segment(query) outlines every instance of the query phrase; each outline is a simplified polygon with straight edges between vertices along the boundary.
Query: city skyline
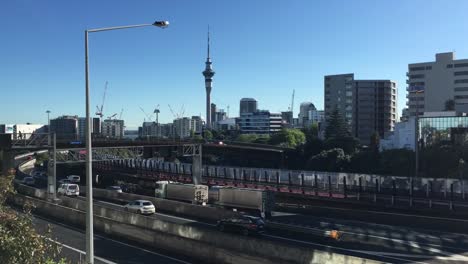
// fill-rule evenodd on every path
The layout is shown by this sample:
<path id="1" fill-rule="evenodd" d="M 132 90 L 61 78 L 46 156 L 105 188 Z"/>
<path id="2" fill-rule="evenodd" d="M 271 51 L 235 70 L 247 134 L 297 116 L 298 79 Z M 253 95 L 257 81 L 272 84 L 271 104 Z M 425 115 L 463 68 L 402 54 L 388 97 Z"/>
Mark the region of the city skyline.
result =
<path id="1" fill-rule="evenodd" d="M 68 114 L 84 116 L 84 68 L 83 31 L 88 28 L 150 22 L 156 19 L 167 19 L 172 24 L 166 30 L 143 29 L 102 34 L 90 38 L 91 109 L 101 102 L 105 82 L 109 80 L 109 89 L 105 107 L 105 117 L 124 110 L 123 118 L 130 129 L 136 129 L 146 117 L 140 110 L 140 106 L 150 113 L 160 104 L 160 123 L 169 123 L 174 119 L 167 106 L 177 109 L 184 105 L 188 116 L 205 113 L 205 94 L 204 79 L 200 74 L 206 58 L 206 26 L 211 26 L 211 55 L 216 64 L 216 74 L 210 100 L 223 110 L 230 106 L 230 116 L 237 116 L 239 99 L 250 96 L 258 100 L 260 108 L 274 112 L 287 111 L 293 88 L 296 92 L 294 114 L 296 118 L 301 101 L 310 101 L 323 110 L 323 76 L 333 74 L 354 73 L 362 79 L 382 78 L 396 80 L 398 87 L 398 116 L 405 106 L 407 65 L 416 61 L 432 61 L 435 53 L 457 50 L 457 58 L 468 58 L 467 36 L 461 34 L 468 23 L 463 15 L 468 3 L 454 0 L 450 6 L 434 1 L 418 1 L 376 4 L 371 1 L 354 1 L 350 4 L 335 0 L 330 3 L 301 1 L 286 3 L 268 1 L 229 3 L 217 3 L 213 1 L 157 4 L 146 2 L 138 5 L 119 3 L 120 11 L 105 13 L 106 7 L 111 2 L 94 5 L 92 9 L 85 4 L 55 2 L 46 8 L 32 1 L 3 3 L 1 23 L 19 25 L 14 29 L 7 28 L 4 34 L 10 36 L 5 42 L 0 54 L 4 60 L 0 82 L 5 100 L 0 111 L 0 123 L 47 123 L 46 110 L 51 110 L 51 118 Z M 450 19 L 454 26 L 449 30 L 436 23 L 441 19 Z M 426 21 L 416 30 L 407 26 L 415 21 Z M 425 45 L 407 45 L 407 41 L 416 39 Z M 29 111 L 25 111 L 22 104 L 26 104 Z M 426 17 L 437 17 L 431 21 Z M 365 12 L 357 13 L 364 8 Z"/>

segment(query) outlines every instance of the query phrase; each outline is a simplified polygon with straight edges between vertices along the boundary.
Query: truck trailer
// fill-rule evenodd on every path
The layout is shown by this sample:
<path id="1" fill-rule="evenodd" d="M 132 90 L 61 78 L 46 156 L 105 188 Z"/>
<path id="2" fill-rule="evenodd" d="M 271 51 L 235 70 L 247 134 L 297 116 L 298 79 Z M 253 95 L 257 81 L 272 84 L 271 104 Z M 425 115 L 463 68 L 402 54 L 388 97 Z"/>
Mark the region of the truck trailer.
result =
<path id="1" fill-rule="evenodd" d="M 197 204 L 206 204 L 208 201 L 208 186 L 204 185 L 189 184 L 185 184 L 176 182 L 166 181 L 157 181 L 155 187 L 155 197 L 160 198 L 174 200 L 183 201 L 192 203 Z"/>
<path id="2" fill-rule="evenodd" d="M 266 190 L 253 189 L 247 188 L 239 188 L 219 186 L 213 186 L 209 192 L 209 196 L 210 200 L 213 204 L 221 206 L 226 208 L 230 208 L 240 210 L 261 212 L 260 213 L 264 216 L 268 217 L 271 216 L 271 212 L 274 208 L 275 202 L 274 192 Z"/>

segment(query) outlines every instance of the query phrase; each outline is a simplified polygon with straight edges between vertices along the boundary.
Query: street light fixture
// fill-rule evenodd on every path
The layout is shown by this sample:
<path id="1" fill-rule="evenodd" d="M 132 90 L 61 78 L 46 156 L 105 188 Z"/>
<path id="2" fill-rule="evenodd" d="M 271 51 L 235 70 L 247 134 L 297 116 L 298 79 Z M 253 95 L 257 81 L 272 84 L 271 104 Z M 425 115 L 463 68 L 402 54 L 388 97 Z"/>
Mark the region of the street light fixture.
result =
<path id="1" fill-rule="evenodd" d="M 92 156 L 91 133 L 90 105 L 89 90 L 89 76 L 88 53 L 88 33 L 124 29 L 142 27 L 153 26 L 165 28 L 169 25 L 169 21 L 156 21 L 151 24 L 143 24 L 113 27 L 85 30 L 85 81 L 86 89 L 85 87 L 86 101 L 86 162 L 85 160 L 86 168 L 86 180 L 87 184 L 86 189 L 86 200 L 87 204 L 86 217 L 86 263 L 93 264 L 94 262 L 94 252 L 93 229 L 93 210 L 92 187 Z"/>

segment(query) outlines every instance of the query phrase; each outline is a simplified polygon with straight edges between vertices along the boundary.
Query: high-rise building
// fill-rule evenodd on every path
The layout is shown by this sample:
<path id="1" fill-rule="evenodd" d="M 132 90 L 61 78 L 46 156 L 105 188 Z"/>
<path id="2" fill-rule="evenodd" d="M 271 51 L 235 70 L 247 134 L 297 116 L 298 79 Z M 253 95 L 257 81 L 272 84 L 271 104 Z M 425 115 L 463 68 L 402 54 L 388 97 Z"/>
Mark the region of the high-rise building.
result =
<path id="1" fill-rule="evenodd" d="M 414 63 L 408 64 L 407 83 L 408 100 L 407 104 L 409 111 L 409 116 L 415 116 L 417 111 L 419 116 L 425 112 L 433 112 L 445 110 L 445 103 L 449 100 L 454 100 L 455 105 L 454 110 L 461 112 L 468 112 L 468 59 L 455 60 L 455 52 L 450 52 L 446 53 L 440 53 L 436 54 L 436 60 L 432 62 Z"/>
<path id="2" fill-rule="evenodd" d="M 381 139 L 388 131 L 393 131 L 396 120 L 396 83 L 389 80 L 360 80 L 355 82 L 355 94 L 354 107 L 355 111 L 354 126 L 354 135 L 359 139 L 362 144 L 369 144 L 372 134 L 378 133 Z"/>
<path id="3" fill-rule="evenodd" d="M 327 118 L 334 109 L 338 109 L 344 117 L 348 125 L 353 136 L 359 138 L 362 144 L 369 144 L 371 135 L 377 132 L 382 139 L 385 133 L 393 130 L 396 119 L 396 83 L 390 80 L 354 80 L 354 74 L 343 74 L 339 75 L 329 75 L 324 77 L 325 103 L 325 118 Z"/>
<path id="4" fill-rule="evenodd" d="M 210 57 L 210 35 L 208 30 L 208 40 L 207 51 L 207 55 L 205 70 L 202 72 L 205 79 L 206 99 L 206 124 L 207 128 L 211 128 L 212 121 L 211 118 L 211 99 L 210 95 L 212 88 L 212 79 L 215 74 L 215 73 L 212 68 L 212 63 Z"/>
<path id="5" fill-rule="evenodd" d="M 291 111 L 284 111 L 286 112 L 281 112 L 282 119 L 282 123 L 286 126 L 288 127 L 292 127 L 293 125 L 293 112 Z"/>
<path id="6" fill-rule="evenodd" d="M 240 115 L 243 113 L 252 113 L 257 111 L 257 101 L 253 98 L 242 98 L 240 101 Z"/>
<path id="7" fill-rule="evenodd" d="M 124 124 L 124 120 L 114 119 L 107 119 L 103 121 L 101 134 L 106 137 L 117 138 L 123 138 L 124 136 L 124 128 L 125 128 Z"/>
<path id="8" fill-rule="evenodd" d="M 307 125 L 308 121 L 310 120 L 309 113 L 312 111 L 316 110 L 316 108 L 313 103 L 309 102 L 304 102 L 300 104 L 300 111 L 298 115 L 299 120 L 299 124 L 303 126 Z"/>
<path id="9" fill-rule="evenodd" d="M 212 103 L 211 104 L 210 111 L 211 125 L 210 127 L 212 128 L 216 122 L 217 121 L 216 119 L 216 115 L 215 117 L 217 110 L 216 104 Z"/>
<path id="10" fill-rule="evenodd" d="M 78 116 L 69 116 L 66 115 L 53 119 L 50 120 L 50 129 L 51 133 L 55 133 L 57 138 L 57 139 L 68 140 L 76 140 L 79 138 L 78 129 Z"/>
<path id="11" fill-rule="evenodd" d="M 79 117 L 78 120 L 78 135 L 80 139 L 84 140 L 86 136 L 86 118 L 84 117 Z M 91 132 L 96 135 L 99 134 L 100 134 L 101 127 L 100 122 L 100 118 L 91 118 L 92 127 L 91 128 Z"/>
<path id="12" fill-rule="evenodd" d="M 202 116 L 192 116 L 191 120 L 190 129 L 194 132 L 192 133 L 200 135 L 202 133 L 203 127 L 203 121 L 201 117 Z"/>
<path id="13" fill-rule="evenodd" d="M 174 131 L 175 135 L 180 138 L 187 138 L 191 136 L 192 125 L 192 121 L 191 118 L 185 117 L 181 117 L 183 118 L 178 118 L 173 121 Z"/>

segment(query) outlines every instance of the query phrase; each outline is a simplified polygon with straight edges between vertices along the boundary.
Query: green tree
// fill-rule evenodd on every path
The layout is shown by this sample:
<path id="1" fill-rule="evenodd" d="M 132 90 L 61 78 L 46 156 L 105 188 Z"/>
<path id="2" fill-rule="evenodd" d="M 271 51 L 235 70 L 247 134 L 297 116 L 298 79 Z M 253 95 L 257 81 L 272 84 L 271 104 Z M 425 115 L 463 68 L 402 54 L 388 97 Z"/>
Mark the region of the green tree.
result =
<path id="1" fill-rule="evenodd" d="M 212 140 L 213 139 L 213 135 L 211 131 L 209 130 L 205 130 L 204 133 L 204 139 L 208 140 Z"/>
<path id="2" fill-rule="evenodd" d="M 251 143 L 258 139 L 258 136 L 255 134 L 241 134 L 237 136 L 236 141 L 247 143 Z"/>
<path id="3" fill-rule="evenodd" d="M 374 151 L 378 151 L 379 150 L 380 142 L 380 137 L 378 133 L 379 132 L 375 132 L 371 135 L 370 142 L 370 149 Z"/>
<path id="4" fill-rule="evenodd" d="M 327 126 L 325 130 L 325 137 L 328 141 L 328 139 L 337 138 L 344 138 L 349 137 L 352 135 L 351 134 L 345 119 L 343 117 L 340 112 L 337 108 L 335 108 L 327 120 Z"/>
<path id="5" fill-rule="evenodd" d="M 313 123 L 313 124 L 308 127 L 307 127 L 303 129 L 303 133 L 305 134 L 307 142 L 313 139 L 318 138 L 319 134 L 319 128 L 317 123 Z"/>
<path id="6" fill-rule="evenodd" d="M 455 101 L 452 99 L 447 100 L 445 102 L 445 106 L 444 111 L 454 111 L 455 109 Z"/>
<path id="7" fill-rule="evenodd" d="M 355 138 L 351 136 L 347 136 L 348 137 L 335 138 L 331 138 L 327 139 L 324 143 L 325 149 L 331 149 L 338 148 L 343 149 L 345 153 L 350 154 L 354 154 L 359 144 L 359 141 Z"/>
<path id="8" fill-rule="evenodd" d="M 270 139 L 270 144 L 275 145 L 292 148 L 294 148 L 299 145 L 301 145 L 305 143 L 305 135 L 301 130 L 297 129 L 287 129 L 283 128 L 280 132 L 272 135 Z"/>
<path id="9" fill-rule="evenodd" d="M 12 182 L 14 175 L 0 177 L 0 263 L 29 264 L 43 263 L 52 264 L 57 257 L 60 249 L 57 244 L 50 240 L 50 230 L 45 234 L 39 234 L 34 228 L 29 206 L 24 206 L 24 211 L 20 213 L 8 207 L 5 203 L 14 193 Z M 60 263 L 64 263 L 63 259 Z"/>
<path id="10" fill-rule="evenodd" d="M 402 176 L 414 176 L 415 166 L 415 156 L 414 151 L 407 149 L 392 149 L 388 150 L 381 151 L 380 158 L 380 173 L 387 175 Z"/>
<path id="11" fill-rule="evenodd" d="M 350 158 L 342 149 L 336 148 L 335 149 L 325 150 L 314 156 L 309 159 L 307 163 L 307 169 L 313 170 L 328 171 L 332 171 L 337 172 L 345 170 L 349 165 Z"/>

